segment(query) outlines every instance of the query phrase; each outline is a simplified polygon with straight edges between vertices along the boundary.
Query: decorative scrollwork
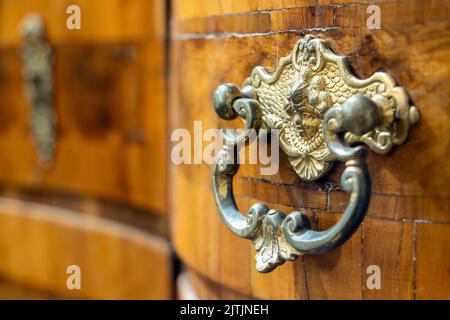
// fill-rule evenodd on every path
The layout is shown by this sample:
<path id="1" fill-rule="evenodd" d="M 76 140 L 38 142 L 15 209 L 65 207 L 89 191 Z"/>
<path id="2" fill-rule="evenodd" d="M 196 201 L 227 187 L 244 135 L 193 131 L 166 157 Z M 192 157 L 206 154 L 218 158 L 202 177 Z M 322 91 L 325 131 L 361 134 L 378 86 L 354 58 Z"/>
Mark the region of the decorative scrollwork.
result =
<path id="1" fill-rule="evenodd" d="M 343 244 L 360 225 L 366 213 L 371 194 L 370 181 L 365 162 L 366 149 L 363 145 L 352 146 L 356 143 L 364 144 L 374 151 L 383 154 L 389 152 L 394 145 L 403 144 L 408 134 L 409 127 L 420 119 L 416 107 L 408 105 L 409 100 L 404 89 L 396 85 L 392 77 L 382 72 L 377 72 L 367 79 L 359 79 L 353 76 L 344 57 L 335 55 L 324 41 L 308 35 L 297 43 L 289 56 L 280 59 L 277 70 L 270 75 L 261 67 L 255 68 L 241 90 L 236 85 L 226 84 L 219 86 L 213 97 L 215 110 L 220 117 L 230 120 L 239 116 L 245 120 L 245 131 L 239 135 L 224 134 L 226 145 L 219 154 L 213 168 L 214 192 L 217 205 L 222 218 L 229 229 L 239 236 L 252 240 L 256 250 L 256 269 L 261 272 L 269 272 L 286 261 L 306 253 L 320 253 Z M 327 173 L 334 161 L 343 161 L 346 167 L 341 177 L 342 188 L 350 194 L 350 200 L 340 221 L 328 230 L 316 231 L 311 229 L 308 219 L 304 213 L 295 211 L 286 216 L 283 212 L 271 209 L 262 204 L 254 204 L 245 217 L 240 213 L 235 202 L 232 189 L 232 180 L 239 168 L 236 154 L 248 130 L 260 128 L 279 129 L 280 146 L 287 155 L 292 166 L 301 179 L 308 181 L 315 180 Z"/>

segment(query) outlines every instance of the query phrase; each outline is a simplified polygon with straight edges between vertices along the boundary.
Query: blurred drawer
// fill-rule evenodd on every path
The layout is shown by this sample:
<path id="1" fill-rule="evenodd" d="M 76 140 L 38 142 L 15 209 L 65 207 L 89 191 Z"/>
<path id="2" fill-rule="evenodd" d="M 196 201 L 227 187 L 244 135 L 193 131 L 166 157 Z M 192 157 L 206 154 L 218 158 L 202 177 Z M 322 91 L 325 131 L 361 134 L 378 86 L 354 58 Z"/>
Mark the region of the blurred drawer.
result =
<path id="1" fill-rule="evenodd" d="M 160 213 L 166 213 L 166 175 L 164 93 L 164 52 L 165 0 L 133 0 L 129 1 L 112 0 L 76 1 L 81 10 L 81 30 L 69 30 L 66 26 L 66 9 L 72 1 L 35 0 L 0 1 L 0 184 L 7 186 L 22 187 L 48 192 L 74 193 L 124 202 Z M 53 50 L 54 110 L 56 117 L 56 146 L 52 165 L 48 168 L 39 164 L 37 151 L 30 132 L 30 102 L 25 94 L 20 49 L 22 39 L 17 27 L 30 12 L 36 12 L 43 16 L 46 29 L 46 37 Z"/>

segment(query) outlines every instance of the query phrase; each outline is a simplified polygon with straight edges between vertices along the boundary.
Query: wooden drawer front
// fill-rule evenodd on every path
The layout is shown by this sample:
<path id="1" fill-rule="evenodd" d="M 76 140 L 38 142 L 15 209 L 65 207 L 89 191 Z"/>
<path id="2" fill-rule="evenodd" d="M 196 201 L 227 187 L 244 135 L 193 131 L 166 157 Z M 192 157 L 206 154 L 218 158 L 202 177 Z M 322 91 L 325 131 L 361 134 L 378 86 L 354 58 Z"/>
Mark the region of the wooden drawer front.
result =
<path id="1" fill-rule="evenodd" d="M 145 232 L 140 229 L 99 217 L 85 215 L 69 210 L 17 200 L 0 198 L 0 276 L 4 279 L 44 292 L 55 298 L 112 299 L 172 299 L 172 259 L 168 241 Z M 70 274 L 75 274 L 69 266 L 79 266 L 80 290 L 69 290 L 66 284 Z"/>
<path id="2" fill-rule="evenodd" d="M 0 116 L 1 120 L 0 137 L 0 183 L 42 190 L 77 193 L 125 202 L 161 213 L 166 213 L 165 187 L 166 179 L 164 92 L 164 34 L 165 0 L 137 0 L 125 1 L 114 0 L 76 1 L 81 9 L 81 30 L 67 30 L 66 25 L 66 8 L 73 2 L 48 0 L 30 1 L 23 0 L 11 1 L 1 0 L 0 5 Z M 47 31 L 47 38 L 54 51 L 54 107 L 57 119 L 57 142 L 53 165 L 48 170 L 38 165 L 37 152 L 30 135 L 30 105 L 24 93 L 24 83 L 21 72 L 22 63 L 18 48 L 21 44 L 21 38 L 17 30 L 23 18 L 30 12 L 37 12 L 43 16 Z"/>
<path id="3" fill-rule="evenodd" d="M 347 243 L 340 248 L 322 255 L 306 256 L 285 264 L 269 274 L 259 274 L 254 267 L 254 251 L 250 242 L 232 235 L 222 222 L 216 209 L 212 191 L 211 170 L 209 165 L 172 166 L 173 193 L 170 200 L 173 216 L 173 236 L 176 250 L 185 262 L 205 277 L 244 295 L 260 298 L 317 299 L 405 299 L 448 298 L 450 294 L 450 257 L 446 252 L 450 242 L 450 190 L 447 185 L 450 178 L 449 156 L 450 62 L 450 1 L 378 1 L 381 11 L 381 30 L 369 30 L 366 26 L 367 6 L 355 1 L 298 1 L 268 2 L 244 1 L 184 1 L 174 1 L 174 27 L 172 44 L 171 129 L 186 128 L 193 131 L 193 121 L 202 121 L 203 129 L 241 127 L 239 120 L 234 123 L 219 120 L 210 101 L 216 87 L 225 81 L 241 84 L 257 64 L 274 71 L 277 58 L 288 55 L 296 40 L 308 32 L 328 41 L 335 52 L 347 56 L 356 75 L 364 78 L 379 70 L 388 71 L 409 93 L 412 101 L 421 113 L 421 122 L 411 129 L 408 142 L 386 156 L 370 153 L 368 163 L 373 193 L 368 213 L 364 223 Z M 339 187 L 343 166 L 336 166 L 331 173 L 315 183 L 301 182 L 290 168 L 286 157 L 281 153 L 280 173 L 273 176 L 261 176 L 257 165 L 242 165 L 235 181 L 234 194 L 242 212 L 246 212 L 254 202 L 262 202 L 273 208 L 289 212 L 299 208 L 309 214 L 317 229 L 324 229 L 336 223 L 347 203 L 348 195 L 334 187 Z M 370 290 L 365 286 L 370 265 L 381 266 L 381 290 Z"/>

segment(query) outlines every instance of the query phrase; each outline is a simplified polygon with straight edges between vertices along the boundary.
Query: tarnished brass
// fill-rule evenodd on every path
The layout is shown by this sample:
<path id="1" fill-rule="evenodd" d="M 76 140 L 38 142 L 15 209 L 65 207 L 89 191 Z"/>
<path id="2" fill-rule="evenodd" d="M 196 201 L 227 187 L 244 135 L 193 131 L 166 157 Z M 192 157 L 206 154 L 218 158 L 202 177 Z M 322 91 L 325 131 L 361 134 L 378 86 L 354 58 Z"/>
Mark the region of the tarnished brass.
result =
<path id="1" fill-rule="evenodd" d="M 21 26 L 21 30 L 23 41 L 21 48 L 22 66 L 22 72 L 25 83 L 25 92 L 31 107 L 30 114 L 31 131 L 34 143 L 38 151 L 39 159 L 41 165 L 47 167 L 52 164 L 55 147 L 56 136 L 55 127 L 56 118 L 53 108 L 53 64 L 52 49 L 49 44 L 45 41 L 45 31 L 43 19 L 40 15 L 33 13 L 25 17 Z"/>
<path id="2" fill-rule="evenodd" d="M 256 249 L 256 269 L 261 272 L 269 272 L 287 260 L 294 260 L 299 255 L 307 253 L 320 253 L 343 244 L 358 227 L 365 216 L 371 195 L 370 181 L 365 162 L 366 148 L 364 144 L 377 153 L 384 154 L 390 151 L 393 146 L 404 143 L 411 125 L 419 120 L 419 112 L 414 106 L 410 106 L 407 94 L 387 73 L 378 72 L 366 79 L 359 79 L 352 75 L 344 57 L 334 54 L 323 40 L 308 35 L 296 43 L 290 55 L 281 59 L 275 72 L 270 74 L 261 67 L 256 67 L 241 89 L 233 84 L 224 84 L 218 87 L 213 98 L 214 107 L 220 117 L 229 120 L 240 117 L 245 120 L 245 131 L 262 128 L 279 130 L 280 146 L 287 155 L 293 168 L 300 178 L 307 181 L 316 180 L 328 172 L 334 161 L 343 161 L 346 167 L 341 177 L 342 188 L 351 195 L 348 205 L 341 219 L 336 225 L 325 231 L 313 231 L 306 216 L 301 212 L 295 211 L 286 216 L 283 212 L 271 209 L 262 204 L 254 204 L 245 217 L 240 213 L 235 203 L 232 190 L 232 180 L 240 165 L 234 158 L 246 135 L 242 133 L 231 138 L 228 132 L 225 137 L 226 145 L 218 155 L 213 170 L 213 179 L 215 198 L 221 217 L 229 229 L 239 236 L 252 240 Z"/>

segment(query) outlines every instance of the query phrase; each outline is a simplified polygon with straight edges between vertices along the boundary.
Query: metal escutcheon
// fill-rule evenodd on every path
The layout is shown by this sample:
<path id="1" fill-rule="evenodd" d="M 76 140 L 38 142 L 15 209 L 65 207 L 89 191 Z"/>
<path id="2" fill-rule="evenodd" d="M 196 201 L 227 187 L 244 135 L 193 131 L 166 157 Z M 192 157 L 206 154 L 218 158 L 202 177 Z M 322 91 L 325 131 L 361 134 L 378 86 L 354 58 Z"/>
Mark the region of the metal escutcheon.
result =
<path id="1" fill-rule="evenodd" d="M 30 129 L 32 137 L 38 153 L 40 167 L 47 168 L 52 165 L 56 144 L 56 116 L 54 110 L 53 96 L 54 92 L 53 67 L 53 52 L 51 47 L 45 38 L 45 27 L 43 17 L 36 13 L 31 13 L 24 18 L 20 29 L 22 36 L 21 56 L 22 60 L 22 73 L 24 81 L 24 90 L 30 106 Z"/>
<path id="2" fill-rule="evenodd" d="M 213 168 L 213 183 L 215 199 L 221 218 L 229 229 L 238 236 L 252 240 L 256 250 L 256 270 L 266 274 L 288 260 L 295 260 L 299 255 L 322 253 L 341 245 L 352 236 L 366 215 L 371 193 L 371 184 L 365 160 L 368 148 L 380 154 L 387 154 L 394 145 L 405 143 L 410 126 L 419 120 L 418 110 L 410 104 L 405 90 L 397 85 L 391 76 L 383 72 L 377 72 L 367 79 L 357 79 L 351 72 L 344 57 L 333 54 L 325 41 L 308 35 L 296 43 L 290 55 L 280 59 L 277 69 L 274 73 L 268 73 L 261 67 L 256 67 L 241 89 L 233 84 L 223 84 L 218 87 L 213 98 L 216 113 L 223 119 L 231 120 L 239 116 L 245 121 L 244 133 L 234 135 L 224 134 L 225 145 L 218 155 Z M 340 220 L 332 227 L 323 231 L 313 231 L 304 212 L 296 211 L 286 214 L 260 203 L 254 204 L 245 217 L 238 209 L 233 196 L 232 181 L 239 168 L 236 157 L 238 149 L 245 144 L 246 130 L 278 129 L 281 149 L 286 153 L 293 169 L 302 180 L 312 181 L 321 177 L 331 169 L 333 162 L 342 161 L 346 165 L 341 177 L 342 188 L 350 195 L 348 204 Z"/>

